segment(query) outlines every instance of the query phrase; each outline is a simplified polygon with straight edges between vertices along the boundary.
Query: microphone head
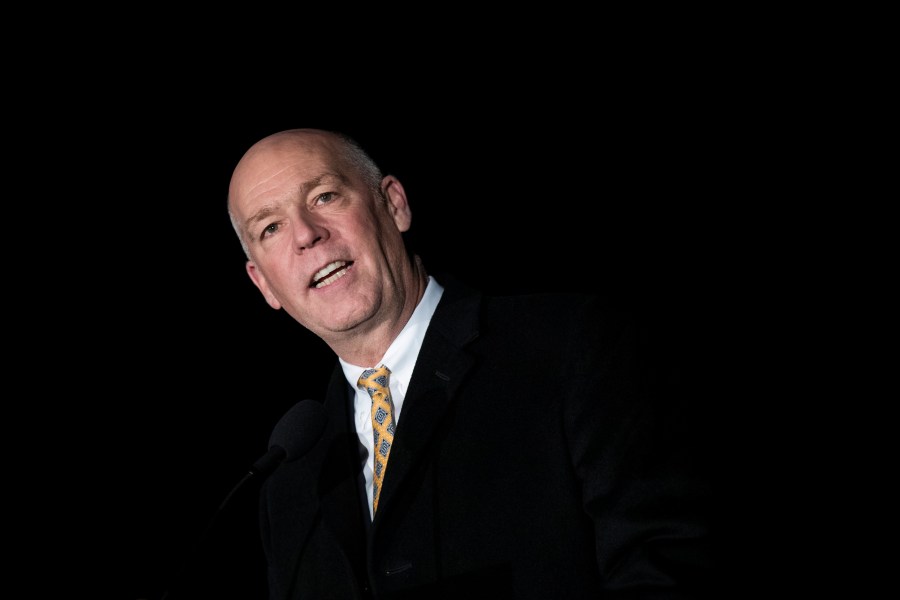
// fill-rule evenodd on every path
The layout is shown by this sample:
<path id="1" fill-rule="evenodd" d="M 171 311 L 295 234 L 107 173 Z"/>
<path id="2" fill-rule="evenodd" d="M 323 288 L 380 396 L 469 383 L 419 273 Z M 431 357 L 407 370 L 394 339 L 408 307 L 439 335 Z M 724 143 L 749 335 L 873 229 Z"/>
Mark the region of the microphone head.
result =
<path id="1" fill-rule="evenodd" d="M 306 399 L 300 401 L 285 413 L 274 427 L 269 440 L 269 449 L 279 447 L 285 450 L 285 463 L 298 459 L 307 453 L 322 435 L 326 421 L 326 416 L 323 404 L 312 399 Z"/>

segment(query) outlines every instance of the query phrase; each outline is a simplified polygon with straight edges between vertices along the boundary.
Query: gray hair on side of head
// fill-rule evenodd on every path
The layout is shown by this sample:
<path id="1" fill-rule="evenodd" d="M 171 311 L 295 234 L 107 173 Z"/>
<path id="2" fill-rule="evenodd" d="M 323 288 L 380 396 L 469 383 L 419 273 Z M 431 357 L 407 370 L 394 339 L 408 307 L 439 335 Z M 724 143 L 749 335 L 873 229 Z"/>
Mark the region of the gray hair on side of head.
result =
<path id="1" fill-rule="evenodd" d="M 384 176 L 380 168 L 373 159 L 354 138 L 344 133 L 335 131 L 325 131 L 336 137 L 341 143 L 338 158 L 352 167 L 362 178 L 366 186 L 370 188 L 374 195 L 384 201 L 387 201 L 381 189 L 381 182 Z M 231 224 L 236 234 L 247 259 L 251 259 L 249 247 L 243 234 L 229 203 L 228 213 Z"/>
<path id="2" fill-rule="evenodd" d="M 334 133 L 343 143 L 343 150 L 341 154 L 341 159 L 346 161 L 351 164 L 356 171 L 360 174 L 368 187 L 377 195 L 381 196 L 381 183 L 384 176 L 381 170 L 374 160 L 359 144 L 356 140 L 345 134 L 336 132 Z"/>
<path id="3" fill-rule="evenodd" d="M 249 247 L 245 240 L 240 228 L 238 224 L 235 216 L 229 204 L 228 209 L 228 215 L 232 226 L 237 236 L 246 257 L 249 261 L 251 259 L 250 254 Z"/>

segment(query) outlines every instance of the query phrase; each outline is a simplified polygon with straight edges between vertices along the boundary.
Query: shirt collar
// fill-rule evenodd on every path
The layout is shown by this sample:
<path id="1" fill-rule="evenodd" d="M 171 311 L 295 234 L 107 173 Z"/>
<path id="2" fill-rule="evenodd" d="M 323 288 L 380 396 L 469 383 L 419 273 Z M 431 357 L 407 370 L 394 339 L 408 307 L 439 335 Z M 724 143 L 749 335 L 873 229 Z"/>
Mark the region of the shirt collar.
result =
<path id="1" fill-rule="evenodd" d="M 352 387 L 356 387 L 358 379 L 363 370 L 383 364 L 387 365 L 391 372 L 391 385 L 402 383 L 404 390 L 410 379 L 428 326 L 443 292 L 443 287 L 429 275 L 424 294 L 411 317 L 400 333 L 390 345 L 382 359 L 374 365 L 364 366 L 355 365 L 339 358 L 340 363 L 345 377 Z"/>

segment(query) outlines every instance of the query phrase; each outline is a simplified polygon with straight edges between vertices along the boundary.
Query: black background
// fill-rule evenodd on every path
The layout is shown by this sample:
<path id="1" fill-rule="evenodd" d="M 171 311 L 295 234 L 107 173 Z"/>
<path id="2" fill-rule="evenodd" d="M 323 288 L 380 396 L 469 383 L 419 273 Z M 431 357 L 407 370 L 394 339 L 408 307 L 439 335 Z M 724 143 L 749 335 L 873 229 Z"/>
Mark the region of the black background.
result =
<path id="1" fill-rule="evenodd" d="M 357 138 L 406 188 L 414 212 L 411 239 L 430 269 L 451 271 L 460 278 L 493 294 L 566 289 L 596 291 L 652 320 L 679 349 L 678 359 L 690 381 L 718 381 L 723 349 L 716 343 L 740 318 L 730 312 L 737 209 L 724 195 L 742 196 L 748 184 L 733 157 L 747 129 L 701 99 L 645 88 L 641 94 L 591 95 L 580 89 L 544 108 L 515 94 L 469 96 L 476 90 L 439 90 L 372 105 L 361 88 L 340 103 L 294 98 L 269 105 L 262 97 L 244 105 L 224 92 L 220 98 L 160 98 L 156 109 L 96 116 L 60 115 L 59 152 L 50 196 L 60 195 L 51 217 L 62 231 L 46 244 L 62 266 L 42 299 L 53 342 L 35 352 L 50 368 L 38 388 L 63 385 L 79 402 L 54 411 L 77 441 L 77 450 L 54 457 L 69 464 L 87 508 L 64 512 L 79 540 L 90 539 L 103 551 L 90 569 L 92 597 L 157 600 L 187 561 L 191 580 L 214 590 L 218 597 L 261 598 L 264 574 L 258 545 L 254 482 L 235 494 L 202 544 L 196 547 L 219 505 L 267 446 L 268 435 L 280 416 L 302 398 L 320 398 L 334 359 L 329 349 L 282 313 L 271 310 L 245 274 L 243 253 L 228 220 L 225 206 L 228 180 L 240 155 L 260 137 L 288 127 L 321 127 L 341 130 Z M 714 391 L 697 387 L 697 430 L 706 433 L 723 427 Z M 45 191 L 46 183 L 37 178 L 30 184 Z M 61 482 L 59 496 L 73 493 Z"/>

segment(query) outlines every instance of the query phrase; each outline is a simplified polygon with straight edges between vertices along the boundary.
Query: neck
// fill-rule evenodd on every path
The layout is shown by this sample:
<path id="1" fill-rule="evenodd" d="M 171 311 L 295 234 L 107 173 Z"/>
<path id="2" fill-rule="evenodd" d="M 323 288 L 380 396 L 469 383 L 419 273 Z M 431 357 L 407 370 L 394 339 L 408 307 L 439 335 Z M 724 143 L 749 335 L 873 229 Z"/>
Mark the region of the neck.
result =
<path id="1" fill-rule="evenodd" d="M 407 324 L 423 296 L 428 283 L 428 276 L 420 257 L 416 255 L 413 261 L 413 267 L 403 291 L 404 300 L 396 314 L 383 319 L 372 329 L 329 344 L 332 350 L 342 359 L 353 364 L 363 366 L 375 366 L 383 357 L 392 343 Z"/>

